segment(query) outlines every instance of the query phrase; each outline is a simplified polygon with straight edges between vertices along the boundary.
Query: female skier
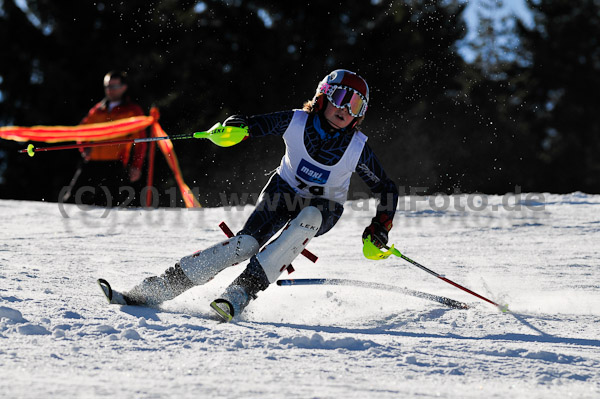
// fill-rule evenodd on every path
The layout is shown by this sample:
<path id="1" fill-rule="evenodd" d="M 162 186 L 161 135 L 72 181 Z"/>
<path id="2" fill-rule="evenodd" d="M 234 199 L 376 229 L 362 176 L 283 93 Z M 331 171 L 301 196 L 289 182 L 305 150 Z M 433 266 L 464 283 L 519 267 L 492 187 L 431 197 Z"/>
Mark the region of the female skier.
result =
<path id="1" fill-rule="evenodd" d="M 305 103 L 303 109 L 248 117 L 233 115 L 224 122 L 225 126 L 247 127 L 250 138 L 272 135 L 282 136 L 287 148 L 279 167 L 263 190 L 255 209 L 242 229 L 232 238 L 184 258 L 160 276 L 149 277 L 128 292 L 122 294 L 112 290 L 105 280 L 98 281 L 111 303 L 136 305 L 156 305 L 174 298 L 193 286 L 206 283 L 223 270 L 250 258 L 249 264 L 220 297 L 211 303 L 211 308 L 226 322 L 239 315 L 258 292 L 264 290 L 280 276 L 313 238 L 329 231 L 341 217 L 352 174 L 356 172 L 379 199 L 376 214 L 363 232 L 363 239 L 370 239 L 377 247 L 383 247 L 387 242 L 397 204 L 398 192 L 396 185 L 388 178 L 372 150 L 366 143 L 367 137 L 358 129 L 365 116 L 369 99 L 369 90 L 366 81 L 354 72 L 338 69 L 326 76 L 319 84 L 313 99 Z M 265 245 L 283 226 L 287 226 L 276 239 Z"/>

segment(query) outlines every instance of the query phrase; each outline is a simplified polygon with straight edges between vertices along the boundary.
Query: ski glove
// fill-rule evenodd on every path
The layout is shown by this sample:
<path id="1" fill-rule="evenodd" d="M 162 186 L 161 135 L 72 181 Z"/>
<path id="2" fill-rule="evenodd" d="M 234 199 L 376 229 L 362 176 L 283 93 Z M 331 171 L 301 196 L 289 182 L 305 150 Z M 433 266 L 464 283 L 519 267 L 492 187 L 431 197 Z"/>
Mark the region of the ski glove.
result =
<path id="1" fill-rule="evenodd" d="M 361 238 L 366 239 L 370 236 L 370 239 L 373 244 L 379 248 L 386 246 L 388 239 L 388 234 L 392 227 L 392 221 L 387 214 L 381 214 L 381 215 L 374 217 L 370 225 L 366 227 Z"/>
<path id="2" fill-rule="evenodd" d="M 229 126 L 240 127 L 248 126 L 247 120 L 246 116 L 242 115 L 233 115 L 229 117 L 223 122 L 224 127 L 225 126 Z"/>

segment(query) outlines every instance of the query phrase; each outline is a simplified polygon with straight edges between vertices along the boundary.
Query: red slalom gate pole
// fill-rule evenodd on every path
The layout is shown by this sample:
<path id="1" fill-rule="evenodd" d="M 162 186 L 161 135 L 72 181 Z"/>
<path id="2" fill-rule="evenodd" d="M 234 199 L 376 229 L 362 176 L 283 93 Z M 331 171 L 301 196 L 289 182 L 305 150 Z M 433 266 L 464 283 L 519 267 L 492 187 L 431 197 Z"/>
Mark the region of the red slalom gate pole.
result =
<path id="1" fill-rule="evenodd" d="M 231 230 L 224 221 L 219 226 L 222 230 L 226 236 L 230 238 L 234 236 L 233 232 Z M 301 253 L 303 255 L 314 263 L 318 260 L 317 256 L 306 249 L 303 249 Z"/>
<path id="2" fill-rule="evenodd" d="M 146 186 L 152 189 L 153 185 L 154 171 L 155 149 L 155 143 L 151 142 L 148 149 L 149 153 L 148 161 L 147 178 Z M 148 189 L 146 196 L 146 207 L 151 207 L 153 199 L 152 195 L 152 190 Z"/>

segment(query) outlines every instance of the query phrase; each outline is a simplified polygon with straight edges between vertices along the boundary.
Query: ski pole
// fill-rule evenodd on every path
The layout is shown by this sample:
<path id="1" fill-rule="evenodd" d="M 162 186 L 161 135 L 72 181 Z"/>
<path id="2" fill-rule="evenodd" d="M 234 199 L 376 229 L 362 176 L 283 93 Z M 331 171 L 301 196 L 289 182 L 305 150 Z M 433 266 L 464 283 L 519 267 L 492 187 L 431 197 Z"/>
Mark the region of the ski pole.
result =
<path id="1" fill-rule="evenodd" d="M 503 311 L 508 310 L 503 308 L 503 307 L 492 301 L 459 284 L 458 284 L 447 278 L 431 270 L 417 262 L 409 258 L 402 254 L 399 256 L 406 261 L 435 276 L 436 277 L 454 286 L 479 298 L 497 307 Z M 386 249 L 390 249 L 387 246 Z"/>
<path id="2" fill-rule="evenodd" d="M 189 134 L 185 134 L 166 136 L 118 140 L 94 142 L 45 147 L 36 147 L 30 143 L 27 148 L 17 151 L 20 153 L 26 153 L 32 158 L 36 152 L 54 151 L 59 150 L 73 149 L 112 145 L 127 144 L 132 144 L 165 140 L 171 140 L 197 138 L 205 138 L 210 140 L 215 144 L 222 147 L 229 147 L 239 143 L 248 136 L 248 127 L 224 126 L 218 123 L 206 131 L 198 132 Z"/>
<path id="3" fill-rule="evenodd" d="M 377 248 L 368 237 L 362 241 L 364 242 L 363 250 L 364 256 L 370 259 L 384 259 L 392 255 L 399 257 L 408 262 L 416 266 L 430 274 L 442 280 L 489 303 L 495 306 L 503 312 L 508 312 L 508 305 L 500 305 L 491 300 L 486 298 L 463 286 L 437 273 L 404 255 L 392 245 L 391 247 L 385 246 L 383 247 L 389 251 L 384 252 Z"/>
<path id="4" fill-rule="evenodd" d="M 45 147 L 36 147 L 32 144 L 29 144 L 26 149 L 22 149 L 17 152 L 21 153 L 26 153 L 32 158 L 36 152 L 42 152 L 62 150 L 94 147 L 125 144 L 132 144 L 165 140 L 187 139 L 195 137 L 191 134 L 183 134 L 181 135 L 154 137 L 131 139 L 113 140 L 109 141 L 93 142 Z"/>

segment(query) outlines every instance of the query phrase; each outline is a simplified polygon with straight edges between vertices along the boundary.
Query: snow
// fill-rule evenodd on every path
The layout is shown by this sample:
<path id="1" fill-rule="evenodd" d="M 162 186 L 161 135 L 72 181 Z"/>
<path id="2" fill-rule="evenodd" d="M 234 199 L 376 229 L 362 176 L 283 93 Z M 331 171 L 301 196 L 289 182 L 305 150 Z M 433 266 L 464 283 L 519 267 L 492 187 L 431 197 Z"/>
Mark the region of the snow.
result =
<path id="1" fill-rule="evenodd" d="M 295 261 L 293 278 L 340 278 L 395 285 L 463 301 L 472 306 L 467 310 L 448 309 L 438 303 L 389 291 L 345 286 L 272 286 L 252 302 L 240 319 L 228 324 L 218 323 L 207 306 L 241 271 L 242 266 L 231 267 L 204 286 L 196 287 L 158 309 L 108 306 L 95 280 L 104 277 L 117 289 L 126 290 L 145 277 L 161 273 L 180 258 L 223 239 L 217 224 L 225 220 L 235 232 L 242 226 L 253 207 L 204 209 L 109 210 L 39 202 L 0 200 L 0 398 L 58 398 L 107 397 L 166 398 L 174 397 L 347 398 L 377 397 L 506 398 L 600 397 L 600 196 L 574 193 L 566 195 L 403 197 L 390 239 L 404 254 L 440 274 L 496 302 L 509 305 L 513 313 L 505 313 L 398 258 L 370 262 L 362 256 L 360 234 L 374 213 L 374 202 L 350 202 L 340 223 L 328 234 L 311 241 L 308 248 L 320 257 L 316 265 L 300 257 Z"/>

